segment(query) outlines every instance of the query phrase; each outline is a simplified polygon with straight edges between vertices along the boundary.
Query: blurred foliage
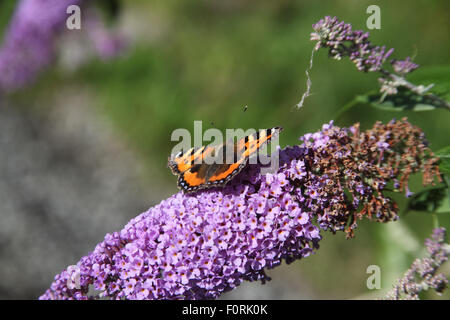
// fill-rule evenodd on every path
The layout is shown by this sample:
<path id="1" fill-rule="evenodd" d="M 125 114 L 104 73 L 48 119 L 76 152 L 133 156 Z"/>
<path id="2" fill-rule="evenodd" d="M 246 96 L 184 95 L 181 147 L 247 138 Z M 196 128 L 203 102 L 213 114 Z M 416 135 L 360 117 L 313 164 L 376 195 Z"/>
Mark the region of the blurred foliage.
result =
<path id="1" fill-rule="evenodd" d="M 439 166 L 441 173 L 448 175 L 450 175 L 450 146 L 446 146 L 446 147 L 441 149 L 436 152 L 436 154 L 440 159 L 440 164 Z"/>
<path id="2" fill-rule="evenodd" d="M 17 2 L 14 0 L 2 0 L 0 3 L 0 31 L 3 30 L 5 29 L 9 21 L 10 16 L 11 17 Z M 3 38 L 2 36 L 3 34 L 4 33 L 0 32 L 0 42 Z"/>
<path id="3" fill-rule="evenodd" d="M 325 51 L 316 53 L 311 73 L 312 93 L 300 110 L 295 107 L 306 88 L 305 70 L 309 64 L 313 44 L 309 39 L 311 25 L 326 15 L 336 16 L 358 29 L 366 29 L 366 9 L 373 1 L 340 0 L 314 1 L 283 0 L 279 1 L 234 0 L 162 1 L 127 0 L 122 2 L 119 20 L 124 16 L 136 17 L 144 28 L 136 42 L 126 55 L 111 61 L 92 61 L 72 74 L 54 69 L 42 76 L 34 87 L 15 94 L 11 97 L 22 103 L 39 99 L 44 100 L 62 86 L 72 86 L 90 90 L 98 111 L 106 114 L 125 138 L 153 169 L 172 181 L 175 191 L 176 180 L 166 166 L 168 154 L 176 142 L 170 142 L 171 131 L 179 127 L 193 130 L 193 120 L 203 120 L 203 130 L 213 126 L 221 129 L 237 127 L 246 128 L 266 128 L 279 125 L 285 128 L 280 140 L 282 146 L 296 144 L 300 135 L 319 129 L 322 124 L 331 120 L 344 105 L 359 95 L 378 87 L 377 75 L 360 73 L 349 61 L 329 60 Z M 349 298 L 366 293 L 367 265 L 377 264 L 399 277 L 412 262 L 414 256 L 390 241 L 385 227 L 364 220 L 356 232 L 356 240 L 346 241 L 343 234 L 335 236 L 327 234 L 317 254 L 295 264 L 321 296 L 327 298 Z M 376 1 L 381 8 L 381 30 L 371 30 L 372 43 L 396 48 L 393 57 L 398 58 L 415 55 L 414 61 L 422 66 L 444 65 L 449 63 L 450 42 L 448 42 L 450 2 L 446 0 L 386 1 Z M 410 122 L 424 129 L 433 151 L 449 145 L 450 127 L 450 112 L 443 110 L 418 113 L 403 111 L 393 113 L 360 105 L 341 115 L 337 124 L 345 127 L 359 121 L 363 129 L 371 127 L 376 120 L 386 121 L 407 116 Z M 412 212 L 401 218 L 423 246 L 423 239 L 431 233 L 432 219 L 428 213 Z M 413 191 L 420 191 L 421 183 L 419 177 L 408 187 Z M 394 194 L 402 209 L 408 203 L 404 196 Z M 440 225 L 448 226 L 450 220 L 448 214 L 440 217 Z M 5 12 L 0 10 L 1 27 L 5 26 L 4 20 Z M 382 282 L 389 289 L 389 282 Z M 249 109 L 243 112 L 245 104 Z"/>

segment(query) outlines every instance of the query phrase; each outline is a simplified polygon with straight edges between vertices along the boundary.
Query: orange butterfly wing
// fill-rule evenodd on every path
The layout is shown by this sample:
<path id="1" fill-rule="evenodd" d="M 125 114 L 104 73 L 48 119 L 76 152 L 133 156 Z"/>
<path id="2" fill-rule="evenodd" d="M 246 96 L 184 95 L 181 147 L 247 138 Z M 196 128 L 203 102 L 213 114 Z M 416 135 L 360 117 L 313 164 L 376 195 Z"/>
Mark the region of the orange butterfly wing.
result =
<path id="1" fill-rule="evenodd" d="M 192 192 L 201 189 L 204 185 L 206 188 L 207 177 L 208 165 L 204 164 L 196 164 L 189 169 L 180 174 L 178 180 L 178 186 L 185 192 Z"/>
<path id="2" fill-rule="evenodd" d="M 236 175 L 245 167 L 246 163 L 245 159 L 241 159 L 237 162 L 232 164 L 223 164 L 218 167 L 211 175 L 208 180 L 208 183 L 212 185 L 216 185 L 216 186 L 225 184 L 229 181 Z"/>
<path id="3" fill-rule="evenodd" d="M 278 127 L 273 128 L 264 130 L 261 130 L 254 134 L 245 137 L 238 142 L 238 152 L 242 158 L 247 159 L 255 155 L 258 150 L 263 147 L 266 143 L 270 141 L 270 139 L 279 134 L 284 128 Z"/>
<path id="4" fill-rule="evenodd" d="M 204 146 L 197 148 L 191 148 L 185 152 L 181 152 L 174 156 L 169 157 L 168 161 L 168 165 L 171 170 L 173 174 L 177 175 L 186 171 L 193 167 L 196 164 L 200 164 L 203 162 L 203 158 L 212 151 L 213 148 L 208 146 Z"/>

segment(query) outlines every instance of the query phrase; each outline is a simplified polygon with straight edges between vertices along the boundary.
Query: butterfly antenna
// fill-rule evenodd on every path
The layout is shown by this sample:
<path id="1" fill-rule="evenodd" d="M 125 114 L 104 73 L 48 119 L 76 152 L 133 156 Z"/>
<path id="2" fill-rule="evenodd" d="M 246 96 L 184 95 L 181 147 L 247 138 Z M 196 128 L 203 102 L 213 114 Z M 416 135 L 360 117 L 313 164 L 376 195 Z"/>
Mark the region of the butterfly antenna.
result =
<path id="1" fill-rule="evenodd" d="M 235 125 L 234 128 L 238 128 L 238 125 L 241 120 L 242 122 L 243 117 L 239 117 L 239 119 L 237 120 Z M 242 111 L 244 113 L 248 110 L 248 106 L 246 105 L 245 105 Z"/>

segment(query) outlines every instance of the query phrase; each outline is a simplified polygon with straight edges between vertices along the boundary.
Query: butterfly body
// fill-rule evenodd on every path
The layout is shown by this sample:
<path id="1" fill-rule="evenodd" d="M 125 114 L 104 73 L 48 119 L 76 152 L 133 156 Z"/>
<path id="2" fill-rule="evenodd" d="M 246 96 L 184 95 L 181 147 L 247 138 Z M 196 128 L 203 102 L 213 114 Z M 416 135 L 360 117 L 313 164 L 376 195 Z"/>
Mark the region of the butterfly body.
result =
<path id="1" fill-rule="evenodd" d="M 197 148 L 192 148 L 188 150 L 169 157 L 168 165 L 174 175 L 178 175 L 178 187 L 185 193 L 195 192 L 202 189 L 214 187 L 224 186 L 236 176 L 247 164 L 249 159 L 255 155 L 260 148 L 272 138 L 277 135 L 283 130 L 281 127 L 275 127 L 270 129 L 262 130 L 241 139 L 236 142 L 230 141 L 218 146 L 204 146 Z"/>

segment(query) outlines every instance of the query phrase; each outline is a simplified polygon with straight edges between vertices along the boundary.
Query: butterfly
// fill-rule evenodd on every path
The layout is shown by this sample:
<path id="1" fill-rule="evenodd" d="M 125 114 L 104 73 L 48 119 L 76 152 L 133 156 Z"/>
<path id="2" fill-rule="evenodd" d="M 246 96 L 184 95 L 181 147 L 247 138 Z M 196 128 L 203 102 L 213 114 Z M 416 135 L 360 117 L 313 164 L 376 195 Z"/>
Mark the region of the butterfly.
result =
<path id="1" fill-rule="evenodd" d="M 192 193 L 202 189 L 214 187 L 223 187 L 237 175 L 247 165 L 249 158 L 257 154 L 257 151 L 272 138 L 278 135 L 284 129 L 280 127 L 276 127 L 268 129 L 262 130 L 247 136 L 237 141 L 229 141 L 217 146 L 203 146 L 195 148 L 191 148 L 185 152 L 181 151 L 175 155 L 171 155 L 168 160 L 168 166 L 171 170 L 173 174 L 178 176 L 178 187 L 185 193 Z M 224 161 L 214 163 L 206 160 L 214 158 Z"/>

